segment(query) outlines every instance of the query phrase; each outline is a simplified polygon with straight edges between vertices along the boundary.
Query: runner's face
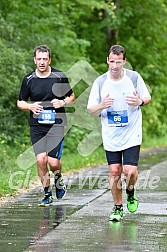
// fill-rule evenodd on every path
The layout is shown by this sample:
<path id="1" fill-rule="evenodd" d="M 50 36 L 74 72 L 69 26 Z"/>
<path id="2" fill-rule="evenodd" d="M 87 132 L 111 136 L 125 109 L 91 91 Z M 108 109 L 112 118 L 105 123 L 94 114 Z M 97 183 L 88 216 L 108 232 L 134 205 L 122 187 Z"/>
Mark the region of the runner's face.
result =
<path id="1" fill-rule="evenodd" d="M 44 73 L 42 72 L 47 72 L 50 64 L 51 60 L 49 57 L 49 53 L 47 52 L 41 52 L 37 51 L 36 54 L 36 56 L 34 58 L 34 62 L 36 65 L 38 71 Z"/>
<path id="2" fill-rule="evenodd" d="M 107 58 L 107 63 L 109 67 L 111 74 L 115 75 L 119 75 L 122 71 L 124 64 L 125 66 L 126 60 L 123 59 L 123 54 L 117 55 L 112 53 L 111 52 Z"/>

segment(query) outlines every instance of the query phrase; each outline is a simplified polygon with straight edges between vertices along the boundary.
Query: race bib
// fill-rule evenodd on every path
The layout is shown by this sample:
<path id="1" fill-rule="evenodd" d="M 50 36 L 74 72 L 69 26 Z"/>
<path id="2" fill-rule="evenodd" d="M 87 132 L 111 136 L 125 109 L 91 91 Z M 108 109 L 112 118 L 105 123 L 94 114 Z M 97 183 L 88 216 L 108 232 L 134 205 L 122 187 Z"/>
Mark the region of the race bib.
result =
<path id="1" fill-rule="evenodd" d="M 42 124 L 51 124 L 55 123 L 55 110 L 44 110 L 39 114 L 38 118 L 38 122 Z"/>
<path id="2" fill-rule="evenodd" d="M 116 126 L 122 127 L 127 125 L 128 123 L 128 117 L 127 110 L 122 110 L 124 111 L 108 111 L 107 114 L 108 120 L 108 124 L 109 126 L 113 126 L 118 127 Z"/>

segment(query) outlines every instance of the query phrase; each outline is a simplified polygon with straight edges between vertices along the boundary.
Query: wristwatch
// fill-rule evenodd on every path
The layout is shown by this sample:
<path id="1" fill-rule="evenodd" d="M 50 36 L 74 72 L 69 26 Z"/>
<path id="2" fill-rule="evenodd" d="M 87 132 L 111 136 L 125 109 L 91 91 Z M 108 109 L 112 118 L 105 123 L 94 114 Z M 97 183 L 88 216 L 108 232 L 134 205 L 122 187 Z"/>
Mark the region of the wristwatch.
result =
<path id="1" fill-rule="evenodd" d="M 66 104 L 66 103 L 64 99 L 63 100 L 64 103 L 63 106 L 67 105 Z"/>
<path id="2" fill-rule="evenodd" d="M 141 99 L 142 103 L 138 106 L 144 106 L 144 101 Z"/>

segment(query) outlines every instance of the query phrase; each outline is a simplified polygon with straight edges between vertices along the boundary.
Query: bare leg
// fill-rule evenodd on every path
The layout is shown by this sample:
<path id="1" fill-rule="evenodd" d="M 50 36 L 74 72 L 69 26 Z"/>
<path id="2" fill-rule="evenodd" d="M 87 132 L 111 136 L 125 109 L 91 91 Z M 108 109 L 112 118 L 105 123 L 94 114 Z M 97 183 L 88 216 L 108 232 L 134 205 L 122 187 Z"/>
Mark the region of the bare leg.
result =
<path id="1" fill-rule="evenodd" d="M 47 166 L 48 158 L 46 154 L 47 153 L 40 153 L 42 154 L 38 154 L 37 157 L 37 166 L 38 174 L 40 178 L 41 182 L 44 188 L 45 187 L 49 187 L 50 185 L 50 178 L 49 171 Z"/>
<path id="2" fill-rule="evenodd" d="M 62 169 L 62 165 L 61 161 L 55 158 L 49 157 L 48 155 L 48 163 L 50 167 L 50 169 L 56 176 L 56 174 L 60 174 Z"/>
<path id="3" fill-rule="evenodd" d="M 138 173 L 137 166 L 125 165 L 124 168 L 124 172 L 126 179 L 126 186 L 129 191 L 132 191 L 133 190 L 138 177 Z"/>
<path id="4" fill-rule="evenodd" d="M 127 201 L 127 207 L 130 213 L 131 212 L 135 212 L 137 210 L 138 206 L 138 200 L 134 192 L 134 187 L 137 180 L 138 176 L 137 166 L 125 165 L 124 168 L 124 172 L 126 179 L 126 185 Z"/>
<path id="5" fill-rule="evenodd" d="M 61 171 L 62 167 L 62 164 L 59 159 L 48 157 L 48 162 L 50 166 L 51 171 L 54 173 L 54 180 L 56 192 L 56 195 L 57 199 L 60 199 L 64 197 L 66 193 L 66 187 L 62 179 Z"/>
<path id="6" fill-rule="evenodd" d="M 122 165 L 120 164 L 111 164 L 113 165 L 109 165 L 110 173 L 109 183 L 110 183 L 111 190 L 115 206 L 116 205 L 121 205 L 122 203 L 122 190 L 121 179 L 122 169 Z"/>

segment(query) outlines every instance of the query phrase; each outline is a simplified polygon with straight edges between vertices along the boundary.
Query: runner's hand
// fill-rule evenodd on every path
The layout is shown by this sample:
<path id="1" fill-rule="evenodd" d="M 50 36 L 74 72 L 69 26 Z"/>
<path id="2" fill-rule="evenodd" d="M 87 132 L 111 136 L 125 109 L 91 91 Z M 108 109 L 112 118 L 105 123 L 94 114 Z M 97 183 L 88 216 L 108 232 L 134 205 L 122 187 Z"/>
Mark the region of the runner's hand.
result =
<path id="1" fill-rule="evenodd" d="M 141 102 L 141 100 L 136 92 L 133 92 L 133 94 L 128 96 L 126 96 L 126 101 L 128 105 L 133 106 L 139 106 Z"/>
<path id="2" fill-rule="evenodd" d="M 43 110 L 43 106 L 39 105 L 42 103 L 40 102 L 34 102 L 36 103 L 28 104 L 28 109 L 34 113 L 34 114 L 39 115 L 42 110 Z"/>
<path id="3" fill-rule="evenodd" d="M 114 98 L 110 97 L 109 94 L 103 99 L 102 104 L 102 106 L 103 108 L 107 108 L 111 106 L 112 106 L 113 102 L 114 102 Z"/>
<path id="4" fill-rule="evenodd" d="M 54 99 L 50 102 L 52 103 L 54 108 L 59 108 L 64 106 L 64 101 L 62 100 Z"/>

